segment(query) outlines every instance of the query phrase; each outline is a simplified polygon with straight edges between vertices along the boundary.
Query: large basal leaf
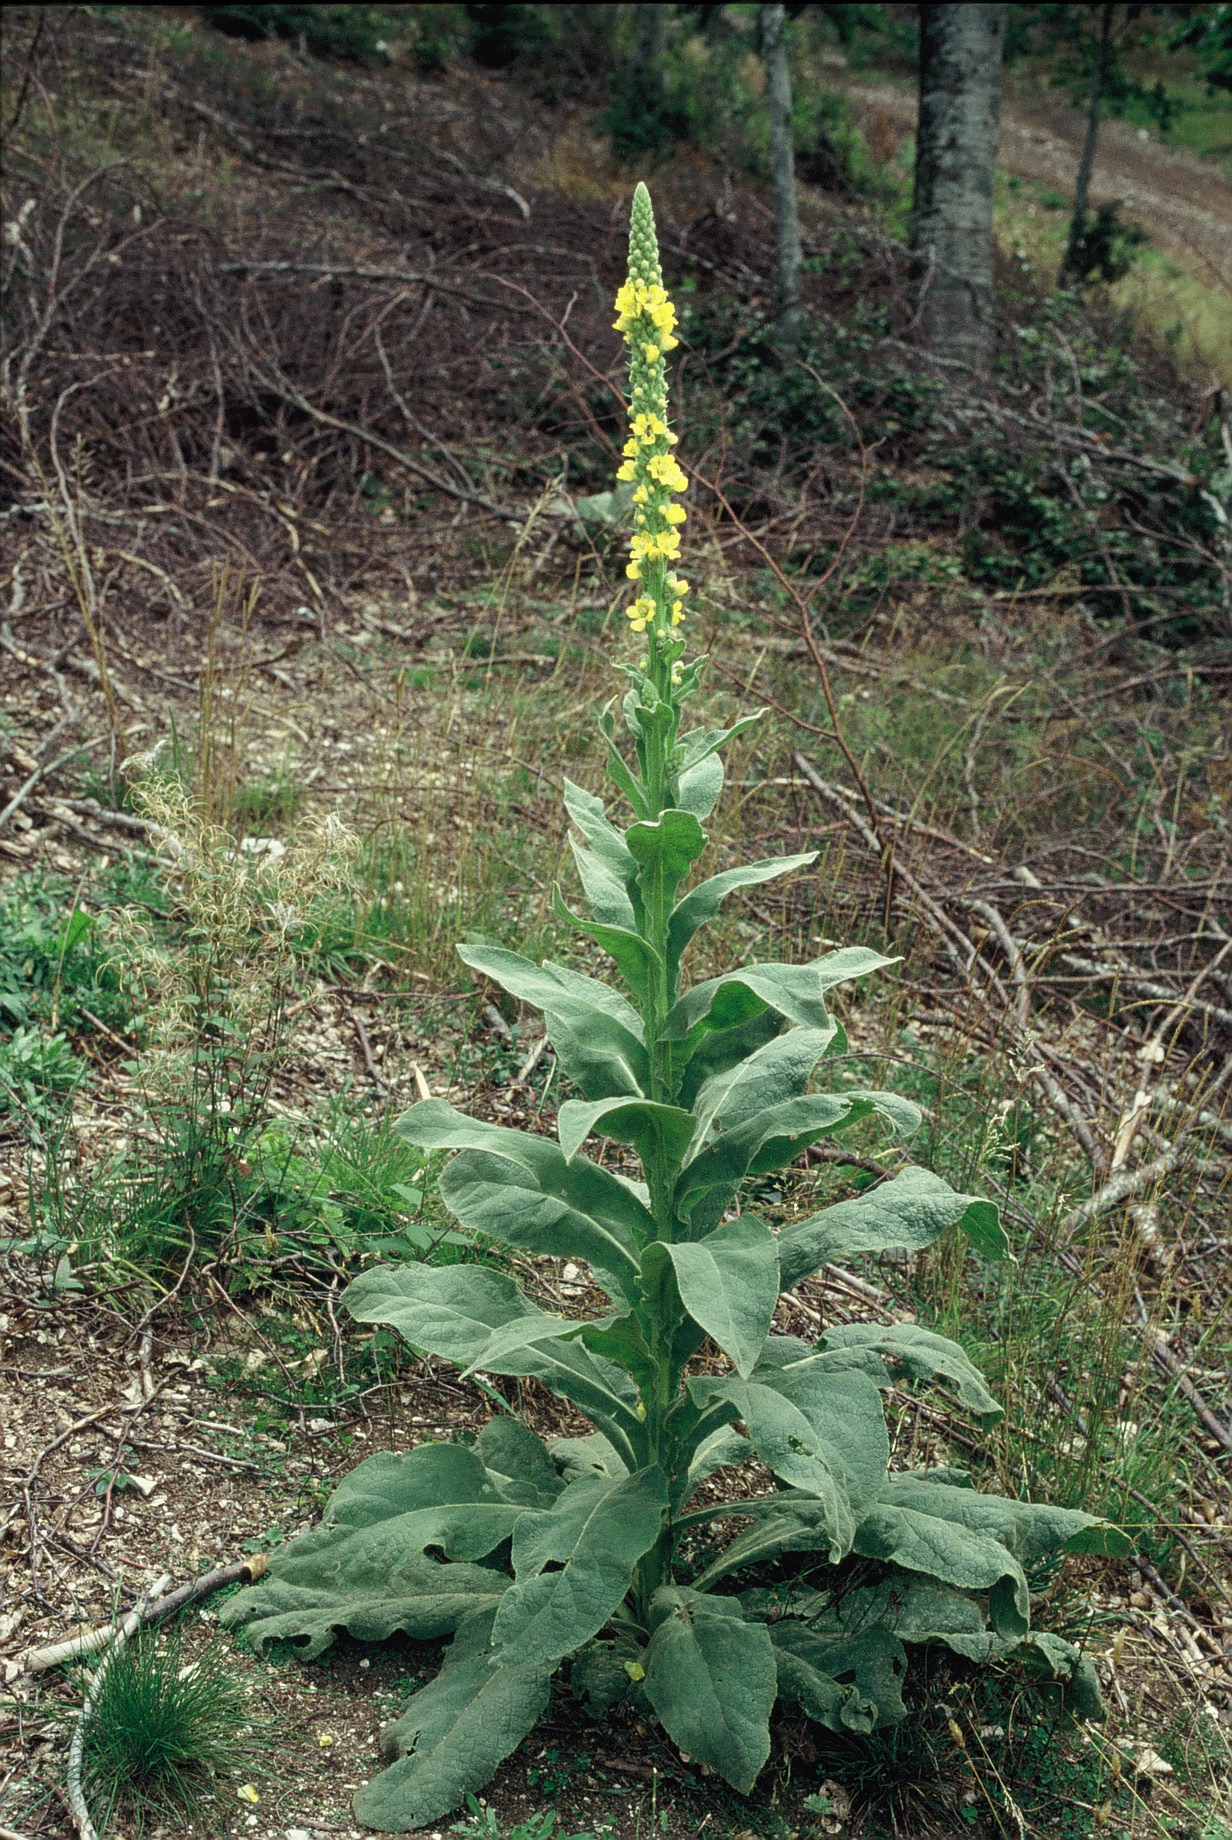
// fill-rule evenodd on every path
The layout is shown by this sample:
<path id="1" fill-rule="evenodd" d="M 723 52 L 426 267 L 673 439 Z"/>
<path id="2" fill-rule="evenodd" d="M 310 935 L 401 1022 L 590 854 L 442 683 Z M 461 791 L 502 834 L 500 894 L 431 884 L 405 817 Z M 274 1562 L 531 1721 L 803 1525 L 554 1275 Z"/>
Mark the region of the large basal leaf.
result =
<path id="1" fill-rule="evenodd" d="M 725 1223 L 699 1242 L 651 1245 L 644 1254 L 644 1266 L 666 1257 L 673 1265 L 681 1301 L 691 1317 L 727 1355 L 740 1375 L 747 1377 L 752 1372 L 767 1337 L 779 1294 L 779 1273 L 774 1235 L 763 1223 L 749 1216 Z"/>
<path id="2" fill-rule="evenodd" d="M 300 1659 L 316 1659 L 343 1631 L 359 1641 L 382 1641 L 399 1632 L 414 1640 L 431 1640 L 452 1633 L 467 1614 L 496 1605 L 510 1581 L 504 1573 L 477 1564 L 444 1563 L 379 1537 L 366 1542 L 353 1534 L 330 1549 L 309 1555 L 292 1571 L 277 1566 L 256 1586 L 239 1594 L 219 1610 L 220 1621 L 229 1628 L 243 1627 L 258 1655 L 274 1640 L 289 1640 L 300 1644 Z"/>
<path id="3" fill-rule="evenodd" d="M 1029 1626 L 1029 1592 L 1021 1564 L 1001 1543 L 989 1534 L 890 1500 L 873 1505 L 856 1530 L 854 1550 L 862 1556 L 898 1566 L 967 1590 L 988 1591 L 994 1625 L 1001 1634 L 1021 1636 Z"/>
<path id="4" fill-rule="evenodd" d="M 689 1106 L 695 1122 L 692 1150 L 697 1155 L 710 1136 L 737 1128 L 759 1111 L 804 1094 L 814 1069 L 836 1038 L 836 1024 L 822 1030 L 793 1027 L 761 1045 L 733 1065 L 702 1081 Z"/>
<path id="5" fill-rule="evenodd" d="M 678 1215 L 689 1223 L 692 1238 L 706 1231 L 728 1208 L 744 1176 L 768 1173 L 789 1165 L 801 1152 L 823 1137 L 845 1129 L 865 1117 L 879 1115 L 898 1131 L 910 1132 L 918 1126 L 919 1110 L 910 1102 L 885 1093 L 807 1094 L 765 1107 L 710 1141 L 682 1170 L 675 1189 L 674 1206 Z"/>
<path id="6" fill-rule="evenodd" d="M 669 965 L 678 966 L 682 953 L 700 927 L 714 918 L 726 896 L 737 889 L 763 884 L 807 866 L 816 860 L 817 851 L 753 862 L 721 872 L 692 888 L 676 906 L 670 917 L 667 943 Z"/>
<path id="7" fill-rule="evenodd" d="M 518 1667 L 496 1664 L 489 1648 L 493 1615 L 485 1612 L 468 1621 L 459 1631 L 435 1680 L 414 1694 L 401 1717 L 382 1734 L 382 1749 L 392 1765 L 355 1796 L 354 1808 L 360 1822 L 384 1832 L 407 1832 L 450 1814 L 469 1795 L 483 1788 L 499 1765 L 532 1729 L 548 1703 L 552 1667 L 534 1662 Z"/>
<path id="8" fill-rule="evenodd" d="M 819 1340 L 814 1358 L 822 1374 L 854 1369 L 867 1373 L 878 1385 L 889 1386 L 905 1380 L 942 1380 L 950 1383 L 962 1404 L 979 1416 L 983 1429 L 990 1429 L 1004 1414 L 981 1374 L 959 1344 L 912 1323 L 888 1325 L 842 1325 L 826 1331 Z"/>
<path id="9" fill-rule="evenodd" d="M 701 1376 L 688 1381 L 689 1394 L 702 1409 L 722 1402 L 732 1406 L 762 1462 L 783 1482 L 816 1498 L 823 1512 L 824 1528 L 816 1528 L 819 1543 L 823 1538 L 832 1564 L 837 1562 L 851 1549 L 856 1523 L 847 1490 L 843 1462 L 836 1448 L 829 1448 L 804 1412 L 772 1385 L 731 1376 L 713 1378 Z"/>
<path id="10" fill-rule="evenodd" d="M 558 1111 L 557 1130 L 562 1150 L 569 1159 L 592 1132 L 633 1145 L 645 1168 L 651 1166 L 657 1154 L 662 1156 L 668 1168 L 679 1169 L 695 1129 L 693 1115 L 684 1109 L 644 1100 L 615 1098 L 598 1101 L 565 1100 Z"/>
<path id="11" fill-rule="evenodd" d="M 827 1557 L 833 1541 L 831 1506 L 814 1495 L 792 1490 L 764 1497 L 726 1502 L 708 1514 L 707 1519 L 723 1515 L 750 1519 L 753 1525 L 737 1536 L 695 1581 L 697 1588 L 707 1590 L 722 1579 L 750 1567 L 760 1567 L 788 1552 L 815 1552 L 820 1560 Z"/>
<path id="12" fill-rule="evenodd" d="M 779 1697 L 795 1702 L 807 1716 L 831 1730 L 864 1733 L 900 1722 L 906 1711 L 901 1696 L 901 1682 L 906 1670 L 906 1657 L 900 1641 L 884 1626 L 842 1627 L 831 1617 L 831 1627 L 786 1616 L 767 1625 L 775 1653 Z"/>
<path id="13" fill-rule="evenodd" d="M 549 1511 L 520 1523 L 513 1542 L 514 1586 L 506 1593 L 494 1626 L 493 1641 L 503 1660 L 515 1666 L 533 1660 L 552 1664 L 581 1647 L 602 1628 L 629 1591 L 637 1561 L 656 1543 L 667 1506 L 667 1483 L 661 1469 L 649 1468 L 614 1482 L 600 1476 L 584 1477 L 569 1484 Z"/>
<path id="14" fill-rule="evenodd" d="M 575 1700 L 584 1701 L 591 1718 L 601 1719 L 615 1706 L 629 1698 L 634 1690 L 634 1683 L 644 1677 L 644 1647 L 630 1631 L 621 1630 L 608 1639 L 591 1641 L 571 1662 L 570 1684 Z"/>
<path id="15" fill-rule="evenodd" d="M 1002 1257 L 1009 1248 L 992 1202 L 956 1192 L 932 1172 L 912 1167 L 859 1196 L 835 1204 L 785 1229 L 779 1236 L 780 1258 L 784 1289 L 790 1288 L 828 1262 L 865 1252 L 879 1252 L 894 1249 L 918 1250 L 932 1243 L 951 1225 L 960 1225 L 980 1253 L 991 1258 Z"/>
<path id="16" fill-rule="evenodd" d="M 358 1321 L 383 1323 L 396 1329 L 412 1346 L 454 1362 L 463 1371 L 505 1372 L 505 1358 L 519 1350 L 582 1333 L 583 1321 L 556 1317 L 537 1309 L 525 1299 L 512 1279 L 490 1269 L 471 1266 L 432 1267 L 412 1262 L 405 1265 L 374 1267 L 360 1274 L 342 1295 L 346 1308 Z"/>
<path id="17" fill-rule="evenodd" d="M 1028 1568 L 1060 1552 L 1124 1555 L 1131 1543 L 1119 1529 L 1094 1515 L 1049 1504 L 1025 1502 L 937 1479 L 933 1473 L 899 1473 L 888 1477 L 881 1499 L 910 1510 L 934 1516 L 994 1538 Z"/>
<path id="18" fill-rule="evenodd" d="M 568 1156 L 553 1140 L 467 1118 L 442 1100 L 428 1100 L 411 1108 L 397 1123 L 400 1134 L 426 1149 L 455 1149 L 463 1152 L 444 1171 L 441 1194 L 456 1217 L 472 1230 L 535 1253 L 588 1262 L 609 1294 L 626 1302 L 635 1302 L 641 1244 L 655 1236 L 653 1217 L 628 1184 L 584 1158 Z"/>
<path id="19" fill-rule="evenodd" d="M 517 954 L 493 947 L 463 946 L 457 950 L 466 964 L 544 1014 L 546 1029 L 562 1068 L 585 1096 L 594 1099 L 622 1093 L 639 1094 L 649 1086 L 649 1071 L 640 1018 L 633 1006 L 602 982 L 550 963 L 539 966 Z"/>
<path id="20" fill-rule="evenodd" d="M 745 1622 L 738 1600 L 669 1587 L 656 1592 L 651 1614 L 656 1626 L 645 1654 L 644 1691 L 670 1738 L 688 1759 L 711 1766 L 741 1793 L 749 1794 L 770 1752 L 769 1719 L 777 1692 L 777 1672 L 769 1635 L 763 1624 Z"/>
<path id="21" fill-rule="evenodd" d="M 418 1509 L 493 1500 L 496 1491 L 478 1449 L 458 1443 L 425 1443 L 405 1453 L 380 1452 L 362 1461 L 339 1483 L 328 1500 L 321 1520 L 324 1526 L 343 1525 L 358 1527 Z"/>
<path id="22" fill-rule="evenodd" d="M 547 1445 L 518 1418 L 510 1414 L 502 1414 L 489 1420 L 479 1433 L 474 1449 L 484 1468 L 486 1477 L 503 1500 L 531 1507 L 548 1508 L 560 1493 L 563 1485 Z"/>
<path id="23" fill-rule="evenodd" d="M 1013 1649 L 1013 1658 L 1026 1666 L 1038 1679 L 1065 1686 L 1065 1706 L 1069 1715 L 1081 1720 L 1101 1721 L 1106 1715 L 1097 1673 L 1091 1658 L 1069 1642 L 1048 1632 L 1033 1630 Z"/>

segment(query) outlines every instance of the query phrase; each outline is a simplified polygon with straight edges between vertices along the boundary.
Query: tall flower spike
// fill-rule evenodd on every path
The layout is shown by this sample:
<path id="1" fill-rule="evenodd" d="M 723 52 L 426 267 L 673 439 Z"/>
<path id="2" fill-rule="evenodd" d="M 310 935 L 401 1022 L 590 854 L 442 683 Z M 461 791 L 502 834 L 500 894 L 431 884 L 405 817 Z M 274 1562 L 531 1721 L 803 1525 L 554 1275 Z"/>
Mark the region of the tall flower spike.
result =
<path id="1" fill-rule="evenodd" d="M 663 285 L 652 205 L 645 184 L 637 184 L 631 214 L 628 277 L 616 296 L 616 328 L 623 333 L 629 349 L 630 432 L 617 478 L 633 484 L 634 530 L 626 573 L 641 589 L 626 611 L 635 632 L 648 632 L 651 658 L 672 665 L 682 649 L 672 635 L 685 616 L 680 592 L 669 585 L 668 564 L 680 556 L 680 530 L 688 514 L 672 497 L 685 491 L 689 481 L 670 451 L 677 438 L 669 427 L 665 355 L 677 347 L 675 309 Z"/>

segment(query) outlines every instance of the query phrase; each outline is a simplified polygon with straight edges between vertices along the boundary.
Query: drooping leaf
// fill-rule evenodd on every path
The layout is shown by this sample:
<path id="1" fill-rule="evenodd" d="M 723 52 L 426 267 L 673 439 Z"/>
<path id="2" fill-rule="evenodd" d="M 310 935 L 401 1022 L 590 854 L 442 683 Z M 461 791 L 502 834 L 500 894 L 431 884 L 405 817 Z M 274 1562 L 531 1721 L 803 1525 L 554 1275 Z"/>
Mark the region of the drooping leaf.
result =
<path id="1" fill-rule="evenodd" d="M 592 1131 L 634 1146 L 645 1167 L 650 1167 L 657 1153 L 662 1155 L 668 1168 L 679 1169 L 695 1128 L 693 1115 L 684 1109 L 640 1099 L 628 1100 L 617 1098 L 592 1102 L 568 1100 L 559 1108 L 557 1123 L 558 1137 L 566 1158 L 571 1158 Z"/>
<path id="2" fill-rule="evenodd" d="M 817 851 L 762 860 L 723 871 L 692 888 L 676 906 L 670 918 L 668 934 L 668 960 L 672 966 L 678 965 L 683 952 L 699 928 L 714 918 L 727 894 L 739 888 L 759 885 L 807 866 L 817 859 Z"/>
<path id="3" fill-rule="evenodd" d="M 809 1622 L 786 1616 L 767 1625 L 775 1653 L 779 1697 L 795 1702 L 808 1717 L 831 1730 L 864 1733 L 902 1721 L 906 1710 L 901 1697 L 901 1683 L 907 1665 L 903 1646 L 885 1626 L 842 1627 L 833 1616 L 827 1622 Z"/>
<path id="4" fill-rule="evenodd" d="M 674 1267 L 681 1300 L 692 1318 L 730 1358 L 740 1375 L 747 1377 L 753 1370 L 769 1330 L 779 1293 L 779 1275 L 774 1235 L 763 1223 L 749 1216 L 724 1223 L 700 1242 L 651 1245 L 644 1254 L 644 1262 L 667 1257 Z"/>
<path id="5" fill-rule="evenodd" d="M 885 1485 L 890 1452 L 883 1405 L 875 1383 L 862 1373 L 822 1374 L 805 1364 L 785 1365 L 769 1371 L 759 1369 L 753 1378 L 777 1391 L 805 1416 L 830 1466 L 841 1478 L 847 1497 L 857 1520 L 867 1505 L 878 1499 Z M 803 1486 L 794 1476 L 782 1479 Z"/>
<path id="6" fill-rule="evenodd" d="M 402 1301 L 408 1297 L 415 1307 L 406 1320 L 424 1329 L 424 1309 L 436 1297 L 442 1301 L 433 1336 L 439 1346 L 429 1349 L 462 1366 L 471 1365 L 476 1352 L 491 1345 L 491 1331 L 534 1311 L 507 1276 L 484 1268 L 407 1266 L 395 1268 L 376 1268 L 357 1277 L 344 1295 L 349 1310 L 360 1320 L 387 1322 L 412 1339 L 399 1322 Z M 636 1389 L 619 1367 L 590 1353 L 576 1341 L 549 1340 L 505 1349 L 488 1371 L 541 1378 L 551 1389 L 580 1407 L 616 1444 L 629 1468 L 639 1467 L 635 1455 L 643 1439 Z"/>
<path id="7" fill-rule="evenodd" d="M 605 740 L 608 772 L 613 781 L 628 800 L 637 816 L 644 817 L 649 813 L 645 791 L 641 782 L 631 770 L 620 753 L 615 741 L 616 720 L 613 705 L 609 704 L 600 714 L 599 724 Z"/>
<path id="8" fill-rule="evenodd" d="M 242 1627 L 259 1655 L 276 1639 L 299 1643 L 300 1658 L 310 1661 L 323 1653 L 343 1631 L 360 1641 L 382 1641 L 399 1632 L 414 1640 L 431 1640 L 453 1632 L 467 1614 L 495 1605 L 510 1582 L 505 1574 L 478 1564 L 441 1562 L 375 1535 L 366 1542 L 353 1535 L 344 1544 L 319 1553 L 314 1567 L 305 1563 L 294 1574 L 276 1566 L 258 1585 L 240 1593 L 219 1610 L 220 1621 L 229 1628 Z M 289 1554 L 299 1546 L 298 1541 L 286 1549 Z"/>
<path id="9" fill-rule="evenodd" d="M 613 1482 L 601 1477 L 585 1477 L 569 1484 L 547 1512 L 519 1522 L 513 1542 L 514 1585 L 504 1596 L 493 1630 L 493 1642 L 505 1662 L 516 1666 L 532 1660 L 553 1664 L 582 1646 L 602 1628 L 629 1590 L 636 1564 L 658 1539 L 667 1502 L 667 1481 L 661 1469 L 649 1468 Z"/>
<path id="10" fill-rule="evenodd" d="M 551 1438 L 549 1448 L 554 1463 L 563 1482 L 570 1482 L 584 1476 L 602 1475 L 618 1479 L 627 1469 L 614 1446 L 602 1433 L 593 1433 L 584 1436 Z"/>
<path id="11" fill-rule="evenodd" d="M 720 1468 L 744 1462 L 755 1454 L 751 1442 L 745 1434 L 729 1424 L 710 1434 L 694 1451 L 680 1505 L 684 1506 L 692 1499 L 700 1485 Z"/>
<path id="12" fill-rule="evenodd" d="M 636 930 L 640 907 L 637 885 L 637 866 L 619 830 L 608 820 L 604 802 L 566 778 L 564 782 L 564 802 L 570 819 L 586 840 L 585 848 L 572 844 L 579 873 L 597 921 Z"/>
<path id="13" fill-rule="evenodd" d="M 932 1243 L 950 1225 L 960 1225 L 984 1257 L 1001 1257 L 1009 1248 L 992 1203 L 973 1196 L 958 1193 L 931 1172 L 913 1167 L 852 1199 L 839 1202 L 787 1228 L 780 1234 L 779 1245 L 784 1289 L 789 1289 L 826 1263 L 859 1253 L 904 1248 L 912 1252 Z"/>
<path id="14" fill-rule="evenodd" d="M 631 926 L 605 921 L 597 914 L 595 920 L 587 920 L 575 915 L 558 894 L 553 903 L 558 916 L 591 939 L 613 959 L 622 978 L 639 1005 L 645 1006 L 652 991 L 662 979 L 663 971 L 662 961 L 653 946 Z"/>
<path id="15" fill-rule="evenodd" d="M 656 1625 L 646 1652 L 644 1691 L 673 1743 L 691 1760 L 709 1765 L 742 1793 L 749 1794 L 770 1752 L 769 1718 L 777 1692 L 777 1675 L 770 1637 L 764 1625 L 744 1621 L 739 1601 L 666 1586 L 655 1594 L 651 1614 Z"/>
<path id="16" fill-rule="evenodd" d="M 1098 1722 L 1106 1716 L 1098 1675 L 1091 1657 L 1069 1642 L 1049 1632 L 1032 1630 L 1013 1651 L 1013 1658 L 1025 1665 L 1036 1678 L 1064 1685 L 1066 1710 L 1073 1718 Z"/>
<path id="17" fill-rule="evenodd" d="M 1123 1555 L 1131 1544 L 1119 1529 L 1096 1516 L 1050 1504 L 1025 1502 L 937 1479 L 936 1472 L 898 1473 L 888 1477 L 881 1499 L 910 1510 L 934 1516 L 994 1538 L 1026 1566 L 1032 1567 L 1059 1552 Z"/>
<path id="18" fill-rule="evenodd" d="M 885 1093 L 846 1092 L 805 1095 L 763 1108 L 706 1144 L 682 1170 L 674 1194 L 674 1210 L 688 1223 L 692 1238 L 708 1230 L 724 1214 L 744 1176 L 767 1173 L 788 1166 L 802 1151 L 826 1136 L 845 1129 L 865 1117 L 878 1115 L 897 1131 L 911 1131 L 918 1125 L 919 1110 L 910 1102 Z"/>
<path id="19" fill-rule="evenodd" d="M 327 1502 L 321 1525 L 360 1527 L 415 1510 L 455 1504 L 475 1503 L 493 1499 L 493 1488 L 480 1454 L 463 1443 L 424 1443 L 405 1453 L 380 1452 L 360 1462 L 337 1486 Z"/>
<path id="20" fill-rule="evenodd" d="M 760 1567 L 788 1552 L 812 1552 L 827 1556 L 833 1545 L 832 1506 L 815 1495 L 794 1490 L 763 1497 L 733 1501 L 717 1505 L 708 1518 L 726 1515 L 751 1519 L 753 1525 L 737 1536 L 695 1581 L 697 1588 L 709 1590 L 722 1579 L 750 1567 Z"/>
<path id="21" fill-rule="evenodd" d="M 706 1031 L 724 1030 L 749 1019 L 768 1008 L 788 1022 L 825 1030 L 831 1021 L 825 1004 L 825 993 L 839 983 L 874 971 L 898 961 L 864 948 L 848 947 L 827 954 L 810 964 L 795 966 L 767 963 L 747 966 L 691 987 L 669 1013 L 664 1029 L 664 1039 L 694 1046 Z"/>
<path id="22" fill-rule="evenodd" d="M 989 1591 L 994 1624 L 999 1633 L 1021 1636 L 1029 1626 L 1029 1597 L 1026 1579 L 1019 1561 L 993 1536 L 965 1525 L 887 1500 L 873 1505 L 856 1530 L 854 1550 L 862 1556 L 901 1567 L 967 1590 Z"/>
<path id="23" fill-rule="evenodd" d="M 518 1667 L 494 1663 L 490 1645 L 493 1612 L 483 1612 L 461 1627 L 436 1678 L 412 1697 L 401 1717 L 382 1734 L 382 1748 L 391 1765 L 355 1797 L 355 1813 L 362 1823 L 385 1832 L 407 1832 L 452 1813 L 467 1795 L 484 1787 L 496 1769 L 535 1725 L 548 1702 L 552 1668 L 534 1661 Z"/>
<path id="24" fill-rule="evenodd" d="M 562 1068 L 588 1099 L 643 1092 L 650 1081 L 640 1019 L 635 1009 L 617 992 L 597 980 L 547 962 L 541 967 L 519 955 L 495 947 L 464 946 L 457 949 L 464 962 L 517 998 L 543 1011 L 546 1029 Z"/>
<path id="25" fill-rule="evenodd" d="M 583 1321 L 563 1319 L 537 1309 L 526 1300 L 512 1279 L 489 1269 L 470 1266 L 434 1267 L 411 1262 L 401 1266 L 373 1267 L 357 1276 L 342 1297 L 348 1311 L 360 1321 L 385 1323 L 397 1330 L 412 1346 L 454 1362 L 464 1373 L 477 1369 L 503 1373 L 506 1355 L 550 1341 L 580 1335 Z"/>
<path id="26" fill-rule="evenodd" d="M 772 1385 L 731 1376 L 715 1377 L 699 1376 L 687 1382 L 690 1394 L 698 1406 L 710 1406 L 722 1401 L 734 1407 L 759 1457 L 781 1481 L 816 1498 L 824 1514 L 824 1526 L 815 1529 L 819 1543 L 823 1538 L 832 1563 L 837 1563 L 851 1548 L 856 1524 L 847 1491 L 842 1462 L 836 1450 L 829 1448 L 803 1411 Z"/>
<path id="27" fill-rule="evenodd" d="M 557 1498 L 563 1486 L 547 1445 L 519 1419 L 509 1414 L 501 1414 L 488 1421 L 479 1434 L 474 1448 L 484 1467 L 487 1477 L 503 1500 L 546 1509 Z"/>
<path id="28" fill-rule="evenodd" d="M 889 1325 L 841 1325 L 824 1332 L 817 1345 L 816 1361 L 823 1374 L 855 1369 L 868 1373 L 879 1385 L 890 1386 L 903 1379 L 918 1380 L 943 1379 L 952 1385 L 961 1403 L 979 1416 L 983 1429 L 990 1429 L 1004 1414 L 982 1376 L 960 1345 L 915 1324 L 902 1323 Z"/>
<path id="29" fill-rule="evenodd" d="M 500 1242 L 534 1252 L 586 1260 L 611 1296 L 630 1302 L 637 1296 L 634 1286 L 642 1241 L 654 1237 L 653 1217 L 625 1182 L 584 1158 L 568 1157 L 553 1140 L 467 1118 L 439 1099 L 414 1105 L 398 1122 L 399 1133 L 423 1148 L 461 1150 L 442 1176 L 441 1193 L 454 1215 L 467 1226 Z"/>

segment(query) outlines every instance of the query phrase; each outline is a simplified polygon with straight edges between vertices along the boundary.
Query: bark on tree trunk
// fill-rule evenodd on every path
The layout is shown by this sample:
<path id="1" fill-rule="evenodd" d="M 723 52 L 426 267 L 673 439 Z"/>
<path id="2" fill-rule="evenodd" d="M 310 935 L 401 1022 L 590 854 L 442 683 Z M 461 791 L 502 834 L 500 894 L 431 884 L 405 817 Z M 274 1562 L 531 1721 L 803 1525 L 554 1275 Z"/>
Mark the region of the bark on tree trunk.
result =
<path id="1" fill-rule="evenodd" d="M 994 342 L 992 290 L 993 249 L 992 216 L 1002 62 L 1007 6 L 1000 4 L 941 4 L 920 6 L 919 106 L 912 241 L 919 285 L 918 319 L 930 344 L 940 353 L 982 370 L 991 365 Z"/>
<path id="2" fill-rule="evenodd" d="M 800 329 L 799 301 L 802 254 L 791 125 L 792 95 L 785 34 L 785 7 L 781 4 L 763 4 L 760 11 L 761 35 L 768 80 L 771 162 L 775 209 L 777 325 L 780 340 L 787 348 L 796 346 Z"/>
<path id="3" fill-rule="evenodd" d="M 1058 287 L 1063 285 L 1075 267 L 1080 242 L 1085 228 L 1089 191 L 1098 137 L 1101 95 L 1107 67 L 1114 10 L 1111 0 L 1105 0 L 1101 10 L 1100 38 L 1093 67 L 1089 97 L 1087 129 L 1076 181 L 1074 207 L 1067 244 L 1058 279 Z"/>

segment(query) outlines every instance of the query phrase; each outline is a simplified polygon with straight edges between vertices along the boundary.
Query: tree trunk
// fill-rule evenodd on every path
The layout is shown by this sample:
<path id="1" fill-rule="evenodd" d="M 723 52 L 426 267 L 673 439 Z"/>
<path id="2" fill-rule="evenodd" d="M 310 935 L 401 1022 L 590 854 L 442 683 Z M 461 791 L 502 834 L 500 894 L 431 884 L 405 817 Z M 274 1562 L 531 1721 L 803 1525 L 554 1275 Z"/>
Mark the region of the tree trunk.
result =
<path id="1" fill-rule="evenodd" d="M 992 285 L 993 252 L 992 213 L 998 130 L 1002 55 L 1007 11 L 1004 4 L 934 4 L 920 8 L 919 104 L 912 245 L 919 281 L 918 318 L 927 339 L 937 352 L 981 370 L 990 366 L 994 344 Z"/>
<path id="2" fill-rule="evenodd" d="M 794 347 L 798 340 L 800 327 L 799 299 L 802 255 L 791 125 L 792 111 L 791 81 L 785 38 L 785 7 L 781 4 L 762 4 L 760 13 L 761 35 L 768 80 L 771 160 L 775 210 L 778 335 L 785 346 Z"/>
<path id="3" fill-rule="evenodd" d="M 1075 267 L 1080 243 L 1085 229 L 1089 191 L 1098 137 L 1101 95 L 1107 68 L 1114 8 L 1110 0 L 1106 0 L 1101 9 L 1100 36 L 1092 72 L 1086 135 L 1077 175 L 1074 205 L 1068 240 L 1058 279 L 1058 286 L 1063 286 Z"/>

